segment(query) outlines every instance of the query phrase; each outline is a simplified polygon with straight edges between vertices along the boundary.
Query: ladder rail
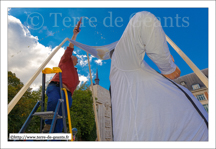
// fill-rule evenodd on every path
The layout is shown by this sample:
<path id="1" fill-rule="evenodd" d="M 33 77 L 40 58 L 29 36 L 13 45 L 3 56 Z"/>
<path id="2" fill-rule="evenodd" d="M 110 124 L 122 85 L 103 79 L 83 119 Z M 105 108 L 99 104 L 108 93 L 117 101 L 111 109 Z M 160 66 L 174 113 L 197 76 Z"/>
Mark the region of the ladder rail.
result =
<path id="1" fill-rule="evenodd" d="M 64 104 L 63 103 L 62 99 L 59 99 L 59 100 L 56 107 L 53 119 L 51 125 L 51 127 L 49 133 L 52 133 L 54 130 L 57 118 L 57 116 L 60 106 L 60 104 Z"/>
<path id="2" fill-rule="evenodd" d="M 61 89 L 64 91 L 66 99 L 67 113 L 68 117 L 69 129 L 69 130 L 71 134 L 71 141 L 73 141 L 73 136 L 72 127 L 71 120 L 70 111 L 68 97 L 67 90 L 64 88 Z"/>
<path id="3" fill-rule="evenodd" d="M 40 101 L 38 101 L 29 115 L 22 127 L 18 133 L 23 133 L 29 124 L 32 118 L 34 113 L 36 112 L 40 104 Z"/>
<path id="4" fill-rule="evenodd" d="M 61 104 L 62 110 L 63 124 L 64 128 L 64 132 L 67 133 L 66 118 L 65 109 L 64 102 L 63 103 Z M 62 74 L 63 73 L 59 72 L 60 87 L 61 100 L 62 99 L 64 101 L 64 94 L 62 89 L 63 87 L 62 78 Z"/>
<path id="5" fill-rule="evenodd" d="M 46 74 L 42 73 L 42 91 L 41 106 L 41 112 L 44 112 L 45 98 L 45 88 Z M 44 124 L 44 121 L 41 117 L 40 124 L 40 132 L 42 132 Z"/>

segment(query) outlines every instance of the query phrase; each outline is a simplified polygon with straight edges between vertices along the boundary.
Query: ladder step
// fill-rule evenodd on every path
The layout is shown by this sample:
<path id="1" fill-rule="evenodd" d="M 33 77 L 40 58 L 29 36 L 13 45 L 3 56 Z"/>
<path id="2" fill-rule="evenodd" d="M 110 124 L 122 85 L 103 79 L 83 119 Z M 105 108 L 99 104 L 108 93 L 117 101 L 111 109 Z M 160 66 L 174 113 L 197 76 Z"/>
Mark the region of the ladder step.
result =
<path id="1" fill-rule="evenodd" d="M 43 119 L 53 119 L 54 113 L 53 111 L 48 111 L 44 112 L 36 112 L 32 115 L 34 116 L 38 116 L 42 118 Z M 57 119 L 61 119 L 63 117 L 58 114 L 57 117 Z"/>

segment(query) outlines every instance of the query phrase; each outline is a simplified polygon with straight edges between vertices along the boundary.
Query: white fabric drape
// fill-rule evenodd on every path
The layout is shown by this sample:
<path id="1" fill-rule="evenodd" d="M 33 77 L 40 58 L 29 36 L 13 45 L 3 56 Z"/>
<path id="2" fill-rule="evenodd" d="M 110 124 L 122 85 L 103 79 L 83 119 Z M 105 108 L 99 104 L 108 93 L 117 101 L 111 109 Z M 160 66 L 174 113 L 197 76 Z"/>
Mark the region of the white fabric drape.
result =
<path id="1" fill-rule="evenodd" d="M 118 41 L 115 42 L 108 45 L 100 46 L 89 46 L 78 42 L 70 39 L 68 40 L 76 46 L 82 49 L 95 57 L 96 57 L 100 59 L 105 60 L 110 59 L 110 51 L 114 49 Z"/>
<path id="2" fill-rule="evenodd" d="M 144 11 L 135 14 L 128 24 L 121 38 L 116 45 L 112 58 L 110 75 L 112 99 L 113 132 L 115 141 L 165 141 L 204 140 L 208 140 L 208 130 L 202 118 L 184 94 L 174 85 L 150 67 L 143 59 L 145 54 L 158 66 L 162 74 L 169 74 L 175 71 L 176 66 L 172 61 L 163 30 L 159 22 L 153 14 Z M 184 87 L 179 85 L 184 91 L 190 95 L 192 99 L 208 121 L 208 115 L 207 113 L 199 101 L 193 96 L 191 92 Z"/>

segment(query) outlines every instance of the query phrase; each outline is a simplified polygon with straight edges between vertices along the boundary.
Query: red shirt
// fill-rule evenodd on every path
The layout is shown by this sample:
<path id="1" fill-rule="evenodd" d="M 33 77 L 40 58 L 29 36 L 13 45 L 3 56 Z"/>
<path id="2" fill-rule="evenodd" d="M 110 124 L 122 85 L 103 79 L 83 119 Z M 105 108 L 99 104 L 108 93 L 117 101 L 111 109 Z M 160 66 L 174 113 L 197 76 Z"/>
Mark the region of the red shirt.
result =
<path id="1" fill-rule="evenodd" d="M 72 53 L 74 49 L 74 48 L 67 47 L 67 48 L 64 53 L 63 56 L 62 56 L 60 61 L 58 67 L 60 67 L 62 71 L 62 79 L 63 85 L 64 83 L 73 95 L 73 93 L 79 83 L 79 79 L 77 71 L 75 67 L 74 66 L 72 59 L 71 60 Z M 52 79 L 51 81 L 60 82 L 59 77 L 59 73 L 56 73 Z"/>

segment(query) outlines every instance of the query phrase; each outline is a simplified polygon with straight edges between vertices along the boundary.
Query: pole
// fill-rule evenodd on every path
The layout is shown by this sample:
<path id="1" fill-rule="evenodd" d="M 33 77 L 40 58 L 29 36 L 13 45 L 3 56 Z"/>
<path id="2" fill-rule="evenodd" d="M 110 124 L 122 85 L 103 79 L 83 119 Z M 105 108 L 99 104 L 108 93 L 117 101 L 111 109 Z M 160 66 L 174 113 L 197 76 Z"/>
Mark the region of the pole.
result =
<path id="1" fill-rule="evenodd" d="M 91 70 L 89 58 L 89 56 L 87 52 L 88 63 L 90 76 L 91 84 L 92 91 L 93 101 L 93 106 L 95 117 L 96 127 L 97 133 L 97 137 L 98 141 L 101 141 L 100 134 L 99 125 L 98 124 L 98 120 L 96 108 L 95 95 L 94 97 L 93 83 L 92 79 Z"/>
<path id="2" fill-rule="evenodd" d="M 45 96 L 45 84 L 46 80 L 45 77 L 46 79 L 46 74 L 42 73 L 42 91 L 41 106 L 41 112 L 44 112 Z M 40 134 L 42 132 L 44 125 L 44 119 L 41 118 L 40 121 Z"/>
<path id="3" fill-rule="evenodd" d="M 35 73 L 29 80 L 16 95 L 11 101 L 8 105 L 8 115 L 20 99 L 24 93 L 25 93 L 28 88 L 36 78 L 42 70 L 47 64 L 56 53 L 64 43 L 68 40 L 70 39 L 66 38 L 62 41 L 62 42 L 49 56 L 42 64 Z"/>
<path id="4" fill-rule="evenodd" d="M 208 79 L 195 64 L 191 61 L 179 47 L 166 35 L 165 36 L 167 41 L 175 50 L 181 57 L 189 66 L 194 72 L 198 77 L 204 84 L 208 89 Z"/>

